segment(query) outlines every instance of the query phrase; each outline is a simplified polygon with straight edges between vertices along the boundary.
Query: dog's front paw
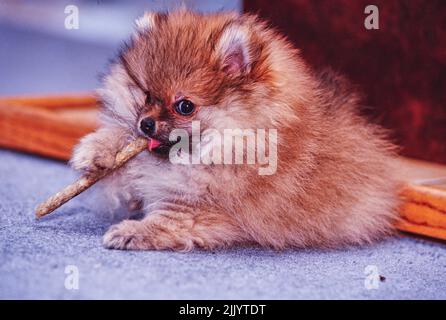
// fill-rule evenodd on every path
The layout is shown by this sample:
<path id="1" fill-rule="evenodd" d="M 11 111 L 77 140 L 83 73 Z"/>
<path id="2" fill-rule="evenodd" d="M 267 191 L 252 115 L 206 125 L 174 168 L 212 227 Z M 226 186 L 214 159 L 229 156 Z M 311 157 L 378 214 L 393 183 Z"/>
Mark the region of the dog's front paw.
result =
<path id="1" fill-rule="evenodd" d="M 144 231 L 143 225 L 140 221 L 130 220 L 125 220 L 120 223 L 112 226 L 106 233 L 103 238 L 103 246 L 109 249 L 134 250 L 144 250 L 151 249 L 151 245 L 145 236 Z"/>
<path id="2" fill-rule="evenodd" d="M 87 136 L 75 149 L 72 157 L 70 161 L 71 166 L 75 169 L 87 173 L 93 173 L 107 169 L 112 168 L 115 162 L 116 151 L 109 147 L 105 144 L 98 141 L 94 140 L 94 137 L 89 137 Z"/>

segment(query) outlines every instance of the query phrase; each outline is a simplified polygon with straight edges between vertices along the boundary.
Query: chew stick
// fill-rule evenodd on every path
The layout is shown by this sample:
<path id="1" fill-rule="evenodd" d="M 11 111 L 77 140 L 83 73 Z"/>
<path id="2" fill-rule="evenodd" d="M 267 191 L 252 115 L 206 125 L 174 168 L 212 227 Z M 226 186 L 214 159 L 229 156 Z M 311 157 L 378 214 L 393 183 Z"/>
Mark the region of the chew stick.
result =
<path id="1" fill-rule="evenodd" d="M 84 191 L 111 172 L 115 170 L 123 165 L 132 158 L 147 148 L 147 140 L 143 138 L 138 138 L 126 146 L 119 152 L 116 154 L 115 163 L 112 168 L 101 171 L 94 175 L 84 175 L 75 182 L 69 185 L 39 205 L 36 209 L 36 218 L 40 218 L 52 212 L 59 207 Z"/>

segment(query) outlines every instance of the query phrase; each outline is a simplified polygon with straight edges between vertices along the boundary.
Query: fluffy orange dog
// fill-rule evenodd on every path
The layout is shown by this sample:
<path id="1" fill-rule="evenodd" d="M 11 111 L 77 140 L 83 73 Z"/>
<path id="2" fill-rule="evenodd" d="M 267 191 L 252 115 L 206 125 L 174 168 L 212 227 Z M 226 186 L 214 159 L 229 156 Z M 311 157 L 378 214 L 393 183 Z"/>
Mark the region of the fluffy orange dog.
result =
<path id="1" fill-rule="evenodd" d="M 275 248 L 321 246 L 328 247 L 369 242 L 389 232 L 395 216 L 397 181 L 394 177 L 394 149 L 379 127 L 367 123 L 358 113 L 358 97 L 343 78 L 328 72 L 316 73 L 308 67 L 293 47 L 279 34 L 251 15 L 221 14 L 203 15 L 182 10 L 166 14 L 149 12 L 137 21 L 137 29 L 131 41 L 112 65 L 100 93 L 104 105 L 101 128 L 83 139 L 76 149 L 71 162 L 75 169 L 90 172 L 112 165 L 115 153 L 130 140 L 141 134 L 151 139 L 153 152 L 143 152 L 106 181 L 111 198 L 117 197 L 147 214 L 142 220 L 126 220 L 110 228 L 103 240 L 105 247 L 120 249 L 161 249 L 190 250 L 196 247 L 209 249 L 243 243 L 253 243 Z M 171 138 L 171 132 L 178 128 L 190 133 L 194 121 L 199 121 L 201 133 L 210 128 L 219 133 L 229 128 L 277 129 L 277 141 L 269 140 L 263 151 L 277 150 L 277 166 L 271 174 L 259 175 L 260 163 L 228 164 L 178 164 L 171 161 L 172 149 L 178 141 Z M 192 138 L 191 148 L 197 148 Z"/>

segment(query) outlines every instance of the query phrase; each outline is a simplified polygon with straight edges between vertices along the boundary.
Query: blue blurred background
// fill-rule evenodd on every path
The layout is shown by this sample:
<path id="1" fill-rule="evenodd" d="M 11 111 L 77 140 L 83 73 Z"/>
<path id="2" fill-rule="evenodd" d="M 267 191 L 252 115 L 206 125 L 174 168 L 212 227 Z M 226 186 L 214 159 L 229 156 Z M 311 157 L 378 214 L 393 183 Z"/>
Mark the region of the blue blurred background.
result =
<path id="1" fill-rule="evenodd" d="M 181 5 L 203 12 L 232 10 L 241 11 L 241 0 L 219 0 L 207 1 L 203 0 L 177 1 L 135 0 L 131 1 L 71 0 L 42 0 L 38 1 L 0 0 L 0 95 L 11 95 L 31 93 L 43 94 L 50 93 L 91 91 L 99 85 L 98 75 L 104 71 L 109 59 L 114 57 L 120 45 L 131 33 L 134 20 L 146 10 L 160 10 L 173 9 Z M 79 29 L 66 29 L 64 24 L 66 16 L 65 7 L 72 4 L 79 8 Z"/>

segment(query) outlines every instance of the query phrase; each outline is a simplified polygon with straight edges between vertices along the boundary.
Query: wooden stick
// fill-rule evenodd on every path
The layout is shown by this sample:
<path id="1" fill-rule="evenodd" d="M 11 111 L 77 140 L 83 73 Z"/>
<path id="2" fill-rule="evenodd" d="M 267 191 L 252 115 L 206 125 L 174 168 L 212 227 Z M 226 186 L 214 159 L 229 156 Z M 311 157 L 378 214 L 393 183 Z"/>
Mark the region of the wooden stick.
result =
<path id="1" fill-rule="evenodd" d="M 84 175 L 75 182 L 69 185 L 39 205 L 36 209 L 36 218 L 40 218 L 52 212 L 59 207 L 84 191 L 111 172 L 119 168 L 132 158 L 147 148 L 147 140 L 144 138 L 138 138 L 126 146 L 119 152 L 116 154 L 115 163 L 112 168 L 100 172 L 95 175 Z"/>

